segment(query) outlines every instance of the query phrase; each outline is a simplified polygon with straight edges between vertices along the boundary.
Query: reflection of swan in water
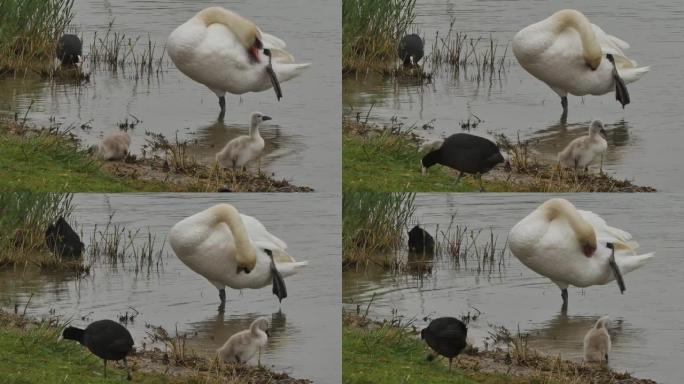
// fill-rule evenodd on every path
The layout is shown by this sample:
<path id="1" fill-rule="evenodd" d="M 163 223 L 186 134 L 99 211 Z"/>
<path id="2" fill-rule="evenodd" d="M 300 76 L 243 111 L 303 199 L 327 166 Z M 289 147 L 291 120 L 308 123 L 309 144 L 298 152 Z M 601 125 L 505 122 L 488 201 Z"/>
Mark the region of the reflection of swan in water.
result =
<path id="1" fill-rule="evenodd" d="M 257 313 L 242 313 L 238 316 L 231 316 L 226 318 L 225 313 L 218 313 L 203 321 L 192 323 L 190 333 L 197 336 L 188 338 L 188 345 L 211 354 L 215 353 L 216 348 L 220 347 L 230 336 L 234 334 L 250 327 L 252 321 L 262 315 Z M 269 329 L 268 354 L 278 350 L 291 335 L 298 332 L 297 328 L 287 324 L 286 315 L 280 310 L 269 315 Z"/>
<path id="2" fill-rule="evenodd" d="M 206 164 L 213 164 L 215 160 L 215 154 L 227 143 L 234 138 L 245 134 L 249 129 L 249 125 L 243 122 L 237 123 L 226 123 L 219 121 L 203 127 L 196 128 L 194 136 L 198 145 L 188 146 L 188 154 L 195 157 L 200 161 Z M 306 147 L 302 136 L 283 133 L 293 131 L 283 129 L 277 124 L 270 124 L 269 126 L 260 126 L 260 134 L 266 143 L 262 155 L 261 162 L 262 170 L 273 170 L 271 166 L 277 164 L 278 160 L 295 153 L 302 152 Z"/>

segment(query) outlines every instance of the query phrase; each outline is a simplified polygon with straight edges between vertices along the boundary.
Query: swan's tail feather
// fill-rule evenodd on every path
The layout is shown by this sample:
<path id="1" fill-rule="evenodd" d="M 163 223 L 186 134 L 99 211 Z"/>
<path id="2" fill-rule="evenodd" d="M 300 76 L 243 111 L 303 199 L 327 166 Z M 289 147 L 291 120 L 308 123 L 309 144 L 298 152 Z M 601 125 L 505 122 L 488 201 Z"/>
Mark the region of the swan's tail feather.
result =
<path id="1" fill-rule="evenodd" d="M 618 66 L 618 73 L 625 83 L 630 83 L 634 82 L 638 80 L 651 69 L 648 65 L 644 67 L 634 68 L 624 68 L 620 69 Z"/>
<path id="2" fill-rule="evenodd" d="M 626 274 L 641 267 L 646 264 L 647 261 L 653 257 L 656 254 L 652 252 L 647 254 L 635 255 L 616 255 L 616 263 L 618 264 L 620 271 L 624 274 Z"/>
<path id="3" fill-rule="evenodd" d="M 284 82 L 299 76 L 310 66 L 310 63 L 288 64 L 273 62 L 273 68 L 280 82 Z"/>
<path id="4" fill-rule="evenodd" d="M 284 276 L 289 276 L 299 272 L 297 271 L 308 264 L 307 260 L 302 262 L 275 263 L 276 269 Z"/>

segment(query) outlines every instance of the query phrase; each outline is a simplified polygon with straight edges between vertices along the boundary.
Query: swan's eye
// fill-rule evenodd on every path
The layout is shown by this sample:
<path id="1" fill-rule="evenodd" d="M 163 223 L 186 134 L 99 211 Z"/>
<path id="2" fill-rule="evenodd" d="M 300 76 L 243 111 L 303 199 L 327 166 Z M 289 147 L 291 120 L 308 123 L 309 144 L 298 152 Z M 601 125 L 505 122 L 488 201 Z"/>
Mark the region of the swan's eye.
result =
<path id="1" fill-rule="evenodd" d="M 269 256 L 272 256 L 273 255 L 271 250 L 267 249 L 264 249 L 265 253 Z"/>

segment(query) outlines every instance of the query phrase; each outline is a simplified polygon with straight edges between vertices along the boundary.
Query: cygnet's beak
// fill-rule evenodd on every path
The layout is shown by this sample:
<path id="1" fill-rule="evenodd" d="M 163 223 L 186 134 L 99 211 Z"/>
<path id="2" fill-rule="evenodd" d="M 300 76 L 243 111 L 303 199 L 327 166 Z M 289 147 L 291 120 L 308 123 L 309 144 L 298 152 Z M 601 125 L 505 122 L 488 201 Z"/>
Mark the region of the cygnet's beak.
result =
<path id="1" fill-rule="evenodd" d="M 607 140 L 608 139 L 606 130 L 604 128 L 601 128 L 600 132 L 599 130 L 599 133 L 603 138 Z"/>
<path id="2" fill-rule="evenodd" d="M 273 119 L 269 116 L 265 115 L 262 116 L 262 121 L 266 121 L 271 120 Z"/>

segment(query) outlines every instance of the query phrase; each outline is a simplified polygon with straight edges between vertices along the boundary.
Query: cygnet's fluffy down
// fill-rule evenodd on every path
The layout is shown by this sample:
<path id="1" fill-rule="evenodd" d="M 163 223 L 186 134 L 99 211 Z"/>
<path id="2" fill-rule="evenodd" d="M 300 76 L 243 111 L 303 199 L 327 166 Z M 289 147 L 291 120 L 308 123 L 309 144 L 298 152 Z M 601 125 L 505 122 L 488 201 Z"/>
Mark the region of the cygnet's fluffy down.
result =
<path id="1" fill-rule="evenodd" d="M 570 142 L 558 155 L 558 159 L 562 167 L 578 169 L 584 169 L 595 160 L 596 156 L 603 156 L 607 149 L 607 140 L 602 136 L 606 134 L 601 121 L 595 120 L 589 129 L 588 135 L 577 138 Z"/>
<path id="2" fill-rule="evenodd" d="M 584 339 L 584 358 L 585 362 L 608 362 L 608 358 L 611 348 L 611 339 L 605 324 L 610 321 L 609 316 L 604 316 L 597 321 L 595 325 L 586 335 Z"/>
<path id="3" fill-rule="evenodd" d="M 235 169 L 244 167 L 253 161 L 260 158 L 265 147 L 265 143 L 259 132 L 259 126 L 261 122 L 273 119 L 259 112 L 252 112 L 250 119 L 250 126 L 249 135 L 243 135 L 235 138 L 228 142 L 224 148 L 216 154 L 216 160 L 222 167 Z"/>
<path id="4" fill-rule="evenodd" d="M 125 159 L 128 154 L 129 148 L 131 143 L 131 139 L 127 132 L 118 131 L 106 135 L 103 139 L 100 144 L 94 147 L 97 156 L 107 160 L 120 160 Z"/>
<path id="5" fill-rule="evenodd" d="M 265 317 L 260 317 L 253 321 L 249 329 L 241 331 L 231 336 L 222 347 L 217 350 L 220 360 L 227 362 L 245 363 L 249 361 L 255 354 L 259 353 L 259 365 L 260 363 L 260 356 L 261 350 L 266 344 L 268 340 L 268 319 Z"/>

